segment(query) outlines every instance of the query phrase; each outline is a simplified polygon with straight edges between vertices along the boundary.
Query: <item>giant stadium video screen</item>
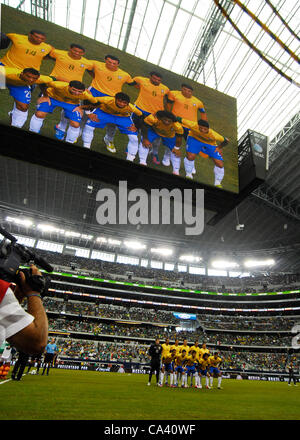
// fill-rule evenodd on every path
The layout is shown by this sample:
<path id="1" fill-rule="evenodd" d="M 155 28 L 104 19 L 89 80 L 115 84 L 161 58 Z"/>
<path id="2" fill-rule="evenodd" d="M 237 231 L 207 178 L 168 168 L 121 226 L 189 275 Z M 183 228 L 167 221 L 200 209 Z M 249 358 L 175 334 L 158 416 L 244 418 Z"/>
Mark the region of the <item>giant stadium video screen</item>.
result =
<path id="1" fill-rule="evenodd" d="M 236 99 L 220 92 L 126 53 L 54 24 L 2 4 L 1 25 L 2 38 L 0 51 L 2 86 L 0 92 L 0 122 L 64 142 L 124 161 L 136 164 L 142 174 L 147 167 L 169 174 L 172 180 L 173 175 L 238 194 L 237 113 Z"/>

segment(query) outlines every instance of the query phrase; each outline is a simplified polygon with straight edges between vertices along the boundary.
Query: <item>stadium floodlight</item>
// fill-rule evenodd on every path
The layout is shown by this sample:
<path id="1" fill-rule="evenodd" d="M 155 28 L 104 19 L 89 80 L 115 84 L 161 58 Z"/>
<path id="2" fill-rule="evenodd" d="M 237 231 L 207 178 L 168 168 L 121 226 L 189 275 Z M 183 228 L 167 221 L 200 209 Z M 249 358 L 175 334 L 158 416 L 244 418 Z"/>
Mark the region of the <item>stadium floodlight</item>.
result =
<path id="1" fill-rule="evenodd" d="M 33 226 L 33 222 L 31 220 L 27 219 L 21 219 L 17 217 L 12 217 L 8 216 L 4 219 L 8 222 L 14 223 L 18 225 L 26 227 L 30 227 Z"/>
<path id="2" fill-rule="evenodd" d="M 99 237 L 95 240 L 98 242 L 103 243 L 107 243 L 108 240 L 104 237 Z"/>
<path id="3" fill-rule="evenodd" d="M 84 239 L 89 240 L 93 239 L 93 235 L 85 234 L 81 234 L 81 236 L 80 237 Z"/>
<path id="4" fill-rule="evenodd" d="M 172 255 L 173 251 L 172 249 L 164 248 L 151 248 L 151 252 L 160 254 L 166 256 Z"/>
<path id="5" fill-rule="evenodd" d="M 180 261 L 184 261 L 194 263 L 192 262 L 197 262 L 202 261 L 202 258 L 198 256 L 188 255 L 181 255 L 179 258 Z"/>
<path id="6" fill-rule="evenodd" d="M 75 237 L 77 238 L 81 236 L 81 234 L 77 232 L 71 231 L 65 231 L 65 235 L 68 237 Z"/>
<path id="7" fill-rule="evenodd" d="M 275 261 L 272 259 L 267 259 L 265 260 L 247 260 L 244 262 L 244 266 L 249 268 L 250 267 L 270 266 L 271 266 L 275 264 Z"/>
<path id="8" fill-rule="evenodd" d="M 65 230 L 57 228 L 51 225 L 47 224 L 38 224 L 36 228 L 44 232 L 56 232 L 64 234 L 65 232 Z"/>
<path id="9" fill-rule="evenodd" d="M 123 242 L 125 246 L 131 249 L 137 250 L 141 250 L 146 248 L 146 245 L 143 244 L 137 241 L 125 241 Z"/>
<path id="10" fill-rule="evenodd" d="M 108 239 L 108 243 L 111 245 L 120 245 L 121 243 L 121 241 L 113 239 Z"/>
<path id="11" fill-rule="evenodd" d="M 211 264 L 213 268 L 225 269 L 226 268 L 234 268 L 239 267 L 239 264 L 235 262 L 231 261 L 221 260 L 213 260 Z"/>

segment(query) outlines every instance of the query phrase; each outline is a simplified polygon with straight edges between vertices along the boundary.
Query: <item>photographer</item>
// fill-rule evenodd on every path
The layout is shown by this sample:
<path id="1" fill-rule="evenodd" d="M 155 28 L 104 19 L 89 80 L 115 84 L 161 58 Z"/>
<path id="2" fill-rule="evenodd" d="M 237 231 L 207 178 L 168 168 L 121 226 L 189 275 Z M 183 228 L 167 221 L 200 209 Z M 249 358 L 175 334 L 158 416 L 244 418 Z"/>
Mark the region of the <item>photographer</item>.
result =
<path id="1" fill-rule="evenodd" d="M 0 344 L 5 340 L 15 347 L 19 350 L 27 354 L 37 354 L 42 352 L 46 347 L 48 335 L 48 319 L 43 305 L 41 296 L 39 291 L 33 289 L 26 281 L 24 273 L 20 271 L 18 277 L 18 283 L 13 292 L 11 283 L 0 280 Z M 31 265 L 31 271 L 32 275 L 43 276 L 35 265 Z M 27 313 L 20 305 L 25 298 L 27 299 Z"/>

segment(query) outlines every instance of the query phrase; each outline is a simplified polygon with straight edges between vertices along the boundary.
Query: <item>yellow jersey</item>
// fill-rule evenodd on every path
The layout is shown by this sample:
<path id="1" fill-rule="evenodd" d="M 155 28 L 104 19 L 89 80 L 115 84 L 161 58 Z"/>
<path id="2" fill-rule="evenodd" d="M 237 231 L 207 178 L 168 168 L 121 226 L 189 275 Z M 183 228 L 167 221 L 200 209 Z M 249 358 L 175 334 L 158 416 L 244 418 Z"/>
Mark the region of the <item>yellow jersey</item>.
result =
<path id="1" fill-rule="evenodd" d="M 198 358 L 200 348 L 201 347 L 197 346 L 194 345 L 190 347 L 189 352 L 190 353 L 192 353 L 193 350 L 196 351 L 196 357 Z"/>
<path id="2" fill-rule="evenodd" d="M 42 43 L 38 45 L 32 44 L 29 40 L 27 35 L 23 35 L 12 33 L 8 33 L 7 36 L 12 42 L 12 44 L 4 56 L 0 61 L 6 66 L 16 68 L 22 70 L 28 67 L 40 70 L 41 63 L 44 57 L 52 50 L 52 46 L 46 43 Z"/>
<path id="3" fill-rule="evenodd" d="M 198 361 L 196 357 L 192 357 L 190 354 L 188 357 L 187 355 L 186 364 L 188 366 L 192 366 L 198 363 Z"/>
<path id="4" fill-rule="evenodd" d="M 176 354 L 172 355 L 169 351 L 167 354 L 166 352 L 166 355 L 162 357 L 162 359 L 163 363 L 167 364 L 171 363 L 175 360 L 176 356 Z"/>
<path id="5" fill-rule="evenodd" d="M 75 59 L 71 58 L 67 51 L 54 49 L 48 54 L 56 60 L 52 71 L 50 75 L 55 77 L 59 81 L 64 81 L 69 82 L 73 80 L 82 81 L 83 76 L 86 70 L 91 70 L 93 66 L 93 62 L 83 57 L 79 59 Z"/>
<path id="6" fill-rule="evenodd" d="M 150 78 L 142 77 L 139 76 L 132 79 L 139 85 L 139 94 L 137 99 L 134 104 L 145 111 L 149 113 L 155 113 L 160 110 L 164 110 L 164 98 L 167 94 L 169 92 L 169 88 L 163 84 L 155 85 L 151 83 Z"/>
<path id="7" fill-rule="evenodd" d="M 170 351 L 170 346 L 171 348 L 170 344 L 163 343 L 162 345 L 161 343 L 162 349 L 162 358 L 164 358 Z"/>
<path id="8" fill-rule="evenodd" d="M 106 96 L 102 97 L 99 97 L 95 98 L 98 103 L 100 103 L 100 106 L 101 110 L 105 112 L 116 116 L 127 117 L 134 113 L 138 116 L 142 116 L 142 112 L 135 107 L 134 105 L 129 103 L 126 107 L 122 108 L 120 108 L 116 105 L 114 97 Z"/>
<path id="9" fill-rule="evenodd" d="M 199 358 L 201 359 L 203 356 L 203 354 L 208 353 L 208 354 L 210 353 L 209 349 L 205 348 L 204 350 L 204 348 L 200 348 L 199 351 Z"/>
<path id="10" fill-rule="evenodd" d="M 175 366 L 183 366 L 185 364 L 187 357 L 187 355 L 183 356 L 184 355 L 180 354 L 176 356 L 175 361 Z"/>
<path id="11" fill-rule="evenodd" d="M 202 101 L 197 98 L 193 96 L 189 98 L 184 97 L 181 91 L 169 91 L 168 95 L 168 99 L 173 102 L 172 113 L 178 116 L 191 121 L 196 122 L 198 121 L 198 109 L 201 113 L 205 113 L 204 105 Z"/>
<path id="12" fill-rule="evenodd" d="M 209 363 L 210 366 L 214 367 L 218 367 L 219 365 L 222 361 L 222 359 L 218 356 L 216 359 L 214 356 L 210 356 L 208 359 Z"/>
<path id="13" fill-rule="evenodd" d="M 97 61 L 92 61 L 93 65 L 91 70 L 95 71 L 94 72 L 95 76 L 90 86 L 101 92 L 110 96 L 115 96 L 115 94 L 121 91 L 124 84 L 132 82 L 132 77 L 126 72 L 118 68 L 116 71 L 112 71 L 107 68 L 105 63 Z"/>
<path id="14" fill-rule="evenodd" d="M 16 86 L 27 86 L 28 84 L 23 80 L 20 77 L 22 70 L 17 69 L 13 68 L 5 68 L 3 65 L 6 79 L 6 83 L 9 85 Z M 44 75 L 40 75 L 38 79 L 36 80 L 34 84 L 47 84 L 53 82 L 53 78 L 49 76 Z"/>
<path id="15" fill-rule="evenodd" d="M 208 130 L 208 133 L 204 133 L 200 132 L 199 127 L 197 122 L 194 122 L 184 119 L 183 118 L 182 123 L 183 125 L 190 129 L 189 136 L 193 137 L 199 141 L 213 146 L 217 146 L 219 141 L 221 144 L 225 139 L 224 137 L 213 130 L 211 129 Z"/>
<path id="16" fill-rule="evenodd" d="M 180 347 L 180 352 L 181 354 L 183 349 L 186 350 L 186 354 L 187 356 L 190 350 L 190 347 L 187 345 L 182 344 Z"/>
<path id="17" fill-rule="evenodd" d="M 177 122 L 175 122 L 167 126 L 153 114 L 149 114 L 144 120 L 144 122 L 148 125 L 160 136 L 168 138 L 173 138 L 176 134 L 181 135 L 183 135 L 184 130 L 181 124 Z"/>
<path id="18" fill-rule="evenodd" d="M 178 355 L 180 350 L 180 346 L 178 345 L 174 345 L 176 344 L 172 345 L 170 348 L 170 351 L 175 349 L 176 351 L 176 355 Z"/>
<path id="19" fill-rule="evenodd" d="M 208 359 L 206 360 L 205 361 L 202 357 L 200 360 L 199 358 L 198 364 L 199 362 L 199 366 L 201 370 L 206 370 L 207 368 L 210 364 Z"/>
<path id="20" fill-rule="evenodd" d="M 75 105 L 79 105 L 81 100 L 87 100 L 92 103 L 97 103 L 96 99 L 89 92 L 85 90 L 81 94 L 77 95 L 72 95 L 69 90 L 69 83 L 57 81 L 50 83 L 46 90 L 48 96 L 59 101 Z"/>

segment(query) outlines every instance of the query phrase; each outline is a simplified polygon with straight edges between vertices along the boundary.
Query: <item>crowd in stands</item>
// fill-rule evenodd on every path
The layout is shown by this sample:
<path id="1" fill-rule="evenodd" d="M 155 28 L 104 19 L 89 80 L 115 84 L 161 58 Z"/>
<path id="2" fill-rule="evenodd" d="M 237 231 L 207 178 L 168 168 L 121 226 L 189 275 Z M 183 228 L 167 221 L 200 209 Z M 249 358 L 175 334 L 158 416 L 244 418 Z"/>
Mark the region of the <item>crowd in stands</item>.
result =
<path id="1" fill-rule="evenodd" d="M 119 281 L 128 281 L 128 272 L 131 272 L 130 281 L 135 282 L 141 282 L 141 278 L 146 283 L 150 285 L 159 285 L 165 287 L 171 287 L 178 286 L 207 291 L 223 293 L 245 293 L 274 292 L 282 290 L 291 290 L 300 289 L 300 274 L 269 274 L 268 276 L 260 275 L 240 278 L 238 277 L 219 277 L 200 275 L 196 275 L 185 272 L 172 271 L 142 267 L 133 265 L 114 263 L 98 260 L 45 251 L 39 249 L 38 253 L 54 266 L 56 270 L 70 269 L 75 261 L 77 267 L 74 272 L 88 274 L 92 276 L 107 279 L 113 279 Z"/>
<path id="2" fill-rule="evenodd" d="M 198 329 L 192 332 L 182 331 L 171 331 L 167 328 L 159 328 L 151 326 L 136 326 L 112 323 L 93 323 L 86 321 L 71 321 L 63 319 L 57 319 L 49 318 L 49 330 L 54 331 L 59 331 L 85 333 L 92 335 L 106 335 L 122 337 L 154 339 L 157 337 L 164 341 L 167 337 L 174 341 L 176 338 L 180 340 L 187 339 L 191 344 L 194 340 L 203 341 L 210 344 L 236 346 L 242 345 L 249 346 L 289 346 L 291 343 L 291 336 L 278 336 L 278 334 L 270 335 L 266 334 L 256 335 L 240 335 L 224 333 L 213 334 L 211 333 L 205 333 Z"/>
<path id="3" fill-rule="evenodd" d="M 300 325 L 300 317 L 291 318 L 279 316 L 273 317 L 255 318 L 240 316 L 235 315 L 234 320 L 231 316 L 205 315 L 201 315 L 201 318 L 199 315 L 199 321 L 201 325 L 204 329 L 245 330 L 256 331 L 290 331 L 298 322 Z"/>

